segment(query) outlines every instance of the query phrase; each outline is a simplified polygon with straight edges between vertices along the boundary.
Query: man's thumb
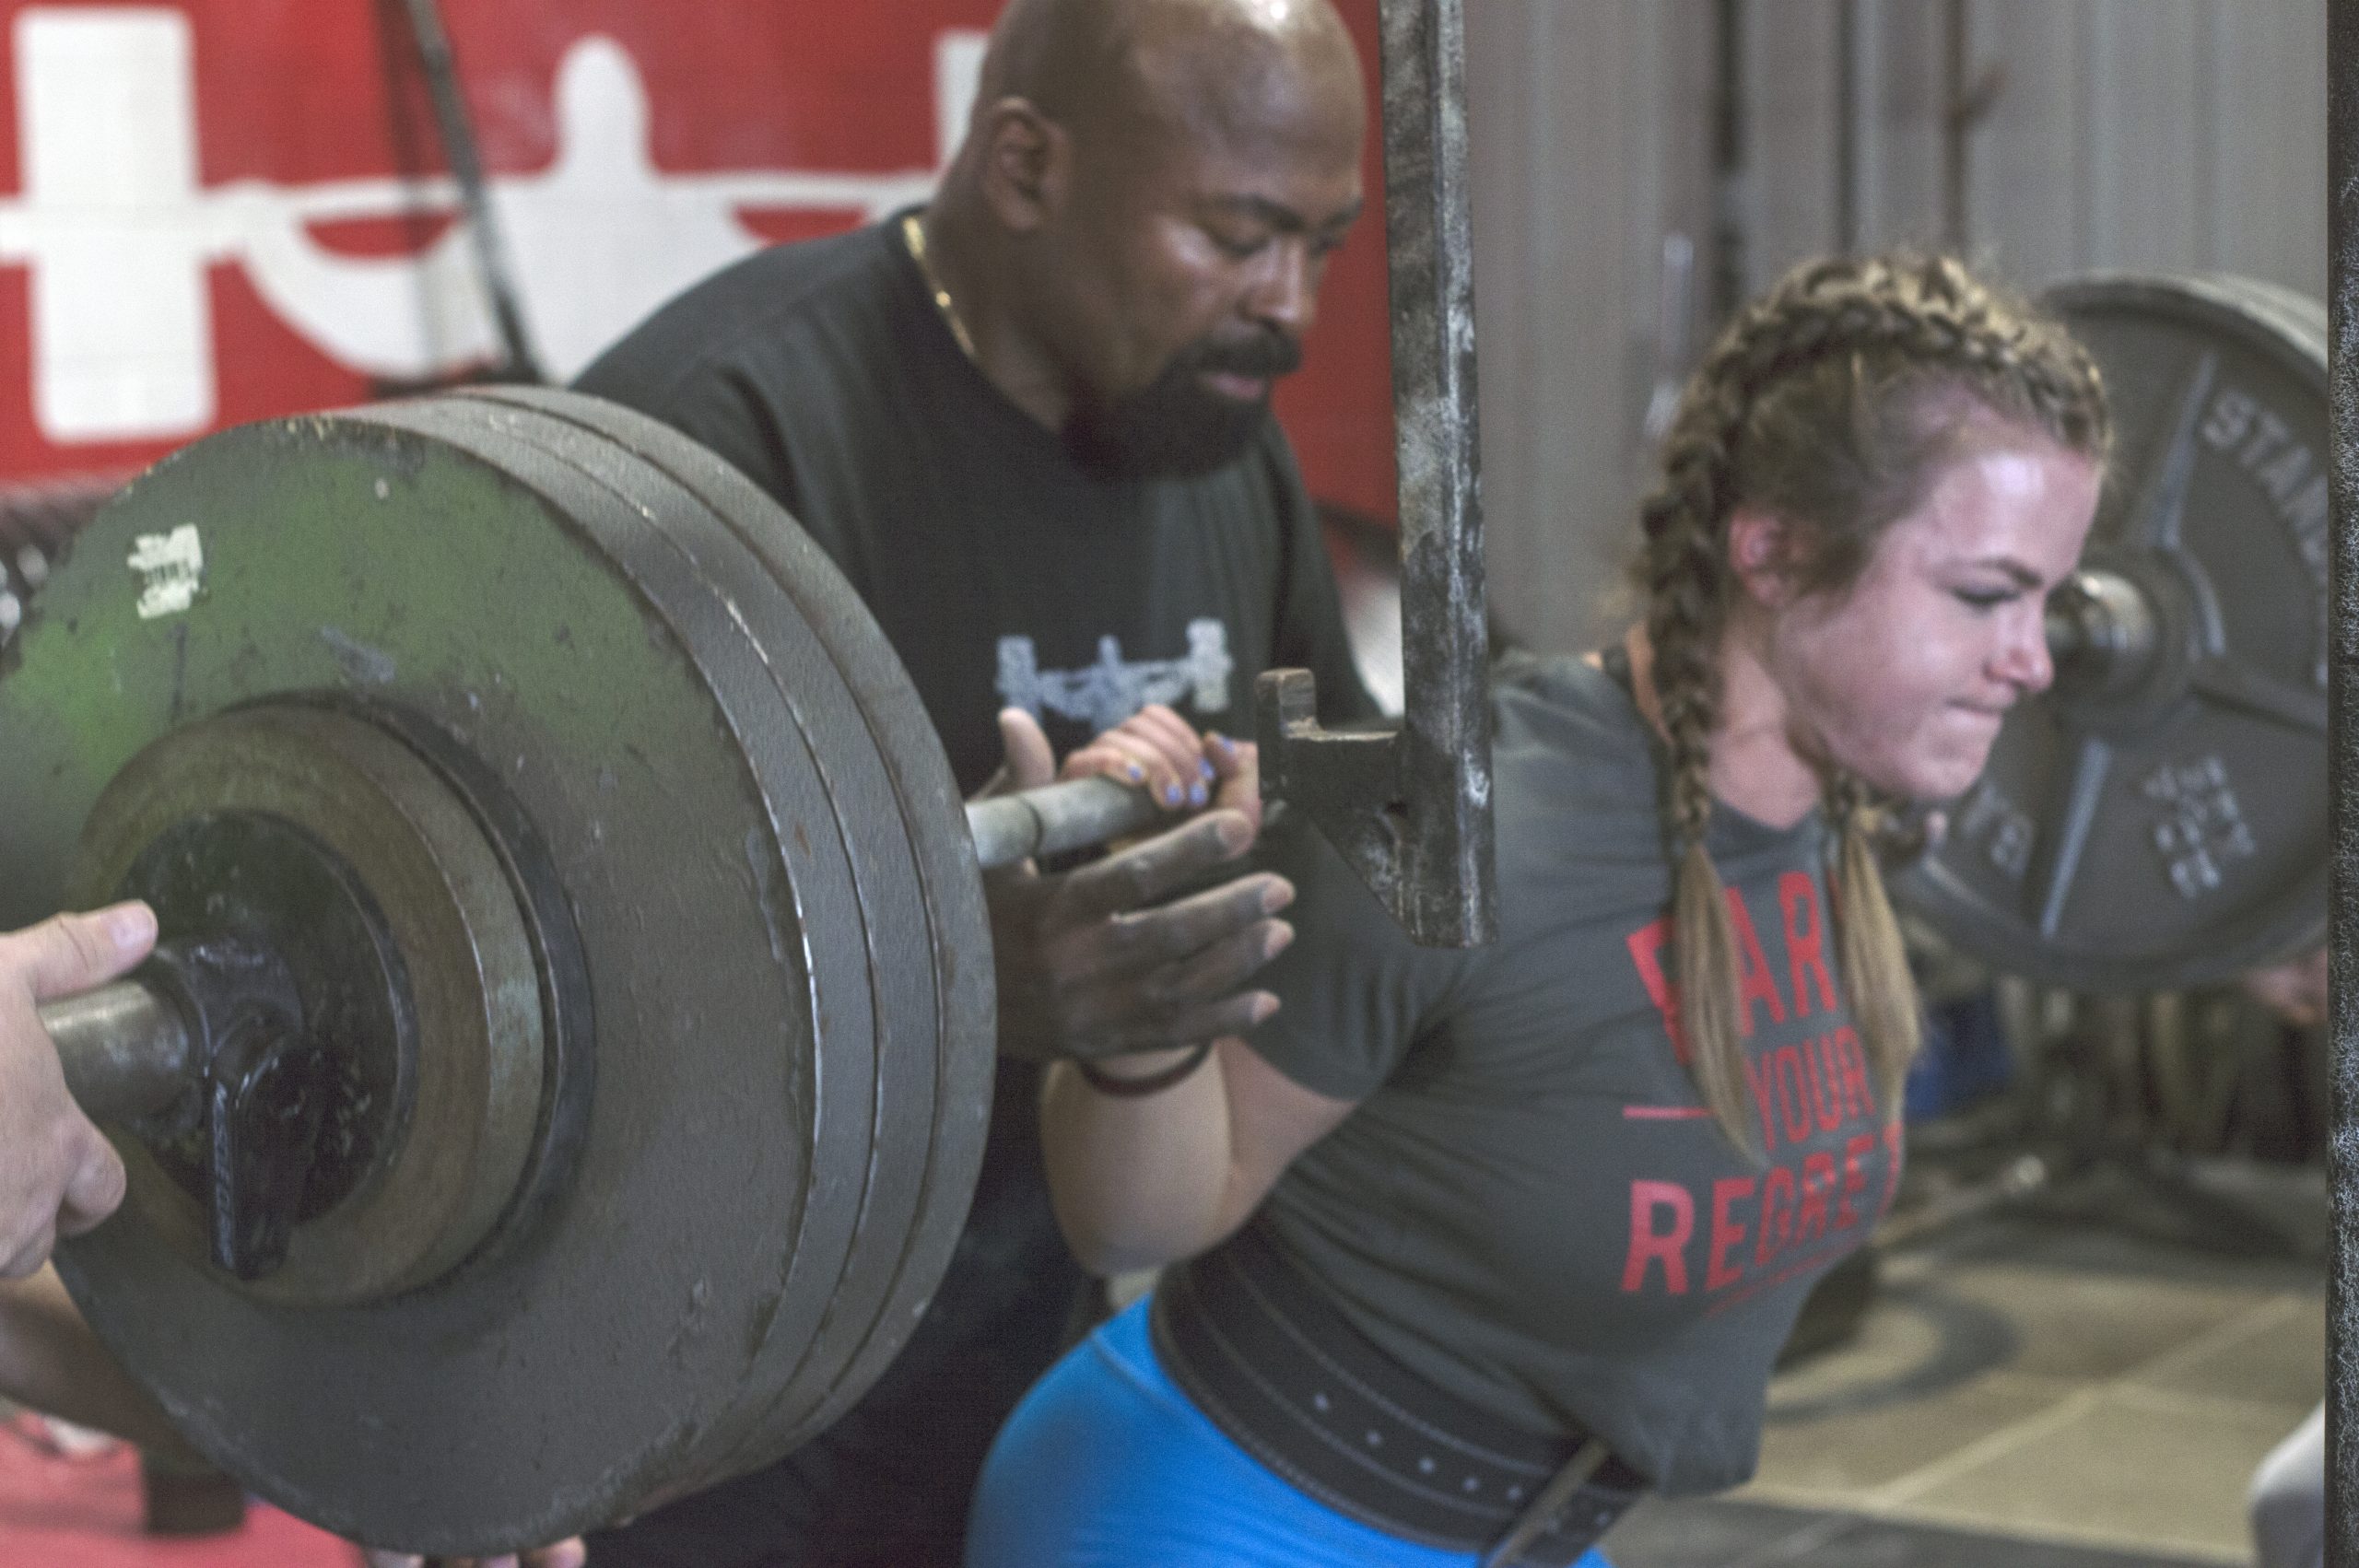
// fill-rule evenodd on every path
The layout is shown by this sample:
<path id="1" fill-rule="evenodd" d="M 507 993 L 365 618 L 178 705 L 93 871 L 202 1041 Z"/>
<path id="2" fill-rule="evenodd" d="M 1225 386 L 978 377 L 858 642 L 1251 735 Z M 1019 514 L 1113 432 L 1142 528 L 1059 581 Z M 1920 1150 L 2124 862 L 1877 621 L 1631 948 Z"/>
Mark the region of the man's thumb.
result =
<path id="1" fill-rule="evenodd" d="M 1030 713 L 1018 708 L 1000 709 L 998 720 L 1003 748 L 1003 775 L 1008 790 L 1027 790 L 1045 785 L 1054 780 L 1055 766 L 1053 752 L 1042 728 Z"/>
<path id="2" fill-rule="evenodd" d="M 0 942 L 0 962 L 19 971 L 37 1002 L 88 990 L 128 971 L 150 953 L 158 934 L 155 914 L 143 903 L 130 902 L 89 913 L 60 915 Z"/>

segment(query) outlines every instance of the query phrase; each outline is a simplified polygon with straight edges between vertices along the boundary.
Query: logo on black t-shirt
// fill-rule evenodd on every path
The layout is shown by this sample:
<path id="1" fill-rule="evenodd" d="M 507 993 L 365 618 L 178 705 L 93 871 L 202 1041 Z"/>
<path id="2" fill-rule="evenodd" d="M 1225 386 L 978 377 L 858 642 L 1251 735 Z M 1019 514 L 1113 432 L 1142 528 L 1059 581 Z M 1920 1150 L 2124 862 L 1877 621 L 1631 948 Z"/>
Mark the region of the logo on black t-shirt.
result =
<path id="1" fill-rule="evenodd" d="M 1052 713 L 1087 725 L 1093 733 L 1114 727 L 1151 703 L 1173 704 L 1189 698 L 1200 717 L 1223 712 L 1229 707 L 1229 679 L 1234 668 L 1224 623 L 1204 617 L 1187 625 L 1189 652 L 1180 659 L 1125 662 L 1119 638 L 1109 635 L 1099 638 L 1097 661 L 1073 671 L 1040 670 L 1033 638 L 1013 635 L 999 638 L 997 690 L 1004 702 L 1043 719 Z"/>

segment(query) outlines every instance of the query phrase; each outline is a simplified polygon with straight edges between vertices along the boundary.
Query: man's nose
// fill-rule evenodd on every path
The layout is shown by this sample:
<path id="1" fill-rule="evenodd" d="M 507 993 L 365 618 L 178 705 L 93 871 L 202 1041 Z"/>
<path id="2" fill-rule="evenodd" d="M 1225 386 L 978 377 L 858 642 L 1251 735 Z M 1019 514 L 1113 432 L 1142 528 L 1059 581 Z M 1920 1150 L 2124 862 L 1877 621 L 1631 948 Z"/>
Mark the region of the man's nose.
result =
<path id="1" fill-rule="evenodd" d="M 1246 301 L 1246 312 L 1260 324 L 1299 341 L 1315 324 L 1321 261 L 1306 240 L 1291 237 L 1271 247 L 1269 258 Z"/>

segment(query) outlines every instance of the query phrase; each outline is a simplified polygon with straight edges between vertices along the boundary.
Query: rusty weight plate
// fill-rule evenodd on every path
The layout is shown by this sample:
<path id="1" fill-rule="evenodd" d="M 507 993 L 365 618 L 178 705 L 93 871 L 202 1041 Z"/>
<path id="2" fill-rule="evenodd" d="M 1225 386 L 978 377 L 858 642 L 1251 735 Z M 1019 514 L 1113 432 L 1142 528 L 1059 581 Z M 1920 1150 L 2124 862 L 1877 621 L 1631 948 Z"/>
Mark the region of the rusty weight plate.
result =
<path id="1" fill-rule="evenodd" d="M 2061 662 L 2057 685 L 2008 718 L 1982 779 L 1951 811 L 1948 837 L 1895 887 L 1957 945 L 2011 972 L 2081 989 L 2154 989 L 2215 981 L 2324 940 L 2327 870 L 2327 372 L 2324 310 L 2283 289 L 2241 280 L 2100 277 L 2059 287 L 2047 299 L 2100 361 L 2116 416 L 2116 451 L 2084 563 L 2131 587 L 2157 629 L 2154 660 L 2103 691 Z"/>
<path id="2" fill-rule="evenodd" d="M 785 694 L 827 667 L 779 665 L 734 617 L 761 590 L 717 593 L 699 563 L 716 551 L 667 491 L 651 499 L 433 403 L 244 427 L 169 458 L 109 508 L 46 594 L 0 685 L 0 860 L 20 869 L 0 899 L 21 920 L 60 901 L 77 828 L 100 787 L 141 746 L 180 725 L 264 696 L 346 692 L 388 706 L 458 743 L 532 822 L 578 925 L 594 1000 L 596 1087 L 569 1186 L 534 1210 L 535 1223 L 447 1278 L 389 1301 L 299 1312 L 271 1308 L 120 1222 L 62 1255 L 98 1328 L 211 1454 L 265 1495 L 342 1534 L 449 1555 L 526 1545 L 601 1522 L 702 1479 L 771 1417 L 801 1373 L 832 1403 L 845 1367 L 806 1373 L 851 1253 L 910 1240 L 863 1235 L 878 1163 L 909 1157 L 862 1123 L 880 1076 L 875 1002 L 909 978 L 870 971 L 910 951 L 864 921 L 886 898 L 852 870 L 847 800 L 833 791 Z M 981 1139 L 917 1152 L 929 1164 L 903 1233 L 941 1230 L 931 1204 L 962 1211 Z M 988 954 L 971 867 L 965 886 L 919 894 L 944 950 Z M 966 1035 L 928 1043 L 989 1101 L 988 965 L 981 1010 L 936 1010 Z M 950 776 L 930 732 L 893 735 L 892 777 Z M 855 1356 L 891 1328 L 871 1322 L 838 1353 Z M 774 579 L 763 618 L 795 610 Z M 832 574 L 804 596 L 851 598 Z M 848 1262 L 827 1264 L 831 1226 Z"/>

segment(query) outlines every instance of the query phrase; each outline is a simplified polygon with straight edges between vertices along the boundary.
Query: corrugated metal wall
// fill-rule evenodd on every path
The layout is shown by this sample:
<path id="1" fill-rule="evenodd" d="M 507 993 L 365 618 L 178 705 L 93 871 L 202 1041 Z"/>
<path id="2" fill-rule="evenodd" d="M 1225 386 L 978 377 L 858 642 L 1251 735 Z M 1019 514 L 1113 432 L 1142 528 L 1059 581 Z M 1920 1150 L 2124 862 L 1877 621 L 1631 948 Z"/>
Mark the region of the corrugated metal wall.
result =
<path id="1" fill-rule="evenodd" d="M 2246 272 L 2320 296 L 2326 271 L 2325 0 L 1734 0 L 1743 40 L 1743 182 L 1733 189 L 1748 287 L 1758 289 L 1796 259 L 1844 245 L 1847 223 L 1861 245 L 1957 243 L 1983 267 L 2028 288 L 2089 268 Z M 1663 353 L 1663 240 L 1673 232 L 1694 240 L 1696 331 L 1708 330 L 1718 0 L 1477 0 L 1468 11 L 1487 505 L 1495 615 L 1513 637 L 1546 649 L 1586 646 L 1620 624 L 1602 603 L 1633 537 L 1633 504 L 1645 477 L 1644 412 Z M 1846 103 L 1843 41 L 1855 64 Z"/>

